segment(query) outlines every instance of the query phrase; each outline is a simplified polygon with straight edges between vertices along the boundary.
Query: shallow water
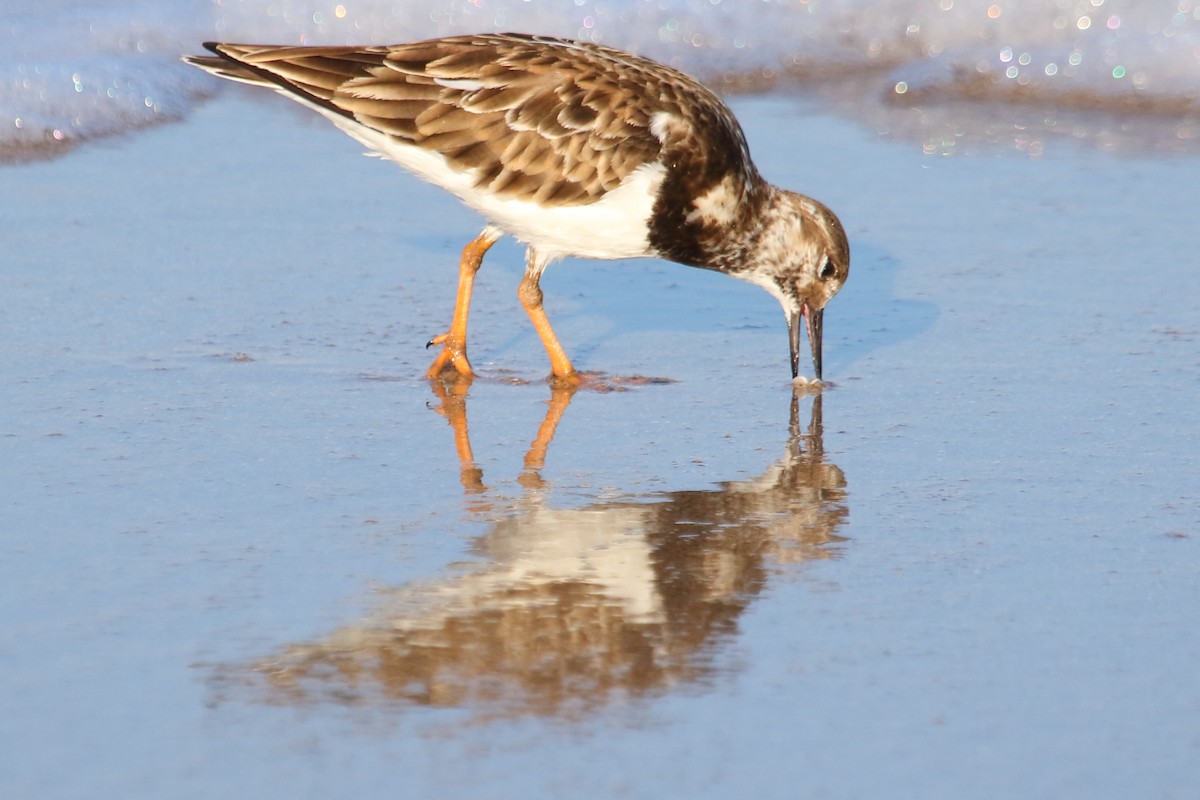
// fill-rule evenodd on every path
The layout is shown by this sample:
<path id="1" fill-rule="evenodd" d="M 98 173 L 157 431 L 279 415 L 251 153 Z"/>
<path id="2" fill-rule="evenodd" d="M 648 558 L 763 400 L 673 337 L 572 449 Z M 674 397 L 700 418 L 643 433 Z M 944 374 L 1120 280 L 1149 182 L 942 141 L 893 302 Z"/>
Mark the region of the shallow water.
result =
<path id="1" fill-rule="evenodd" d="M 947 160 L 828 114 L 815 100 L 779 95 L 735 102 L 761 170 L 778 183 L 818 196 L 843 215 L 855 253 L 850 282 L 826 314 L 826 392 L 792 401 L 783 320 L 770 296 L 721 276 L 656 262 L 567 262 L 546 273 L 547 311 L 580 368 L 672 380 L 621 392 L 557 394 L 542 382 L 546 359 L 515 298 L 521 252 L 502 242 L 481 271 L 470 346 L 483 377 L 462 397 L 419 379 L 430 355 L 421 347 L 449 316 L 457 251 L 480 223 L 448 197 L 375 160 L 359 158 L 356 144 L 283 102 L 230 91 L 181 123 L 0 172 L 3 481 L 8 499 L 0 513 L 1 790 L 5 797 L 434 796 L 1190 797 L 1199 779 L 1200 560 L 1198 283 L 1190 218 L 1198 161 L 1183 156 L 1123 159 L 1064 144 L 1037 159 L 998 150 Z"/>

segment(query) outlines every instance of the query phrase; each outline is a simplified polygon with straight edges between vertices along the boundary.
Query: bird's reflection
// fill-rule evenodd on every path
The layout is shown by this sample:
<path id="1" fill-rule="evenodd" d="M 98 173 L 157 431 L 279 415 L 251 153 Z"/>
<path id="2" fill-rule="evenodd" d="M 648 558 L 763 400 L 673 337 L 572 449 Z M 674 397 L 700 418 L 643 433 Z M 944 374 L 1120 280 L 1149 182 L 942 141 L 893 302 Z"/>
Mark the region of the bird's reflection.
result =
<path id="1" fill-rule="evenodd" d="M 472 456 L 467 419 L 468 385 L 433 381 L 437 407 L 453 431 L 469 508 L 491 520 L 489 530 L 474 543 L 480 563 L 422 583 L 383 590 L 381 603 L 365 620 L 337 629 L 318 642 L 292 645 L 252 666 L 221 667 L 213 678 L 220 695 L 249 679 L 270 703 L 377 704 L 391 701 L 466 709 L 479 718 L 533 714 L 574 718 L 615 699 L 652 694 L 712 676 L 741 615 L 780 565 L 837 556 L 840 526 L 848 516 L 844 474 L 823 455 L 820 393 L 812 397 L 810 424 L 802 429 L 798 417 L 803 398 L 792 397 L 786 454 L 755 479 L 625 500 L 606 500 L 567 510 L 547 506 L 541 473 L 556 426 L 572 400 L 573 388 L 553 388 L 546 417 L 527 453 L 520 482 L 528 489 L 518 506 L 491 508 L 482 472 Z"/>

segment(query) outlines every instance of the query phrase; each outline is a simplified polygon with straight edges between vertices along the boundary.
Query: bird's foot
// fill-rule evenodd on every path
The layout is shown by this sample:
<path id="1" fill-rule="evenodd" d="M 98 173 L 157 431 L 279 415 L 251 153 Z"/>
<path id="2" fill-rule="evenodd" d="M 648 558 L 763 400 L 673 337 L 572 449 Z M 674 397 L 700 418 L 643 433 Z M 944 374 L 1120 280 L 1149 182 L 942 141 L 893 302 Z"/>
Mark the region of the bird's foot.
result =
<path id="1" fill-rule="evenodd" d="M 465 341 L 449 333 L 445 333 L 434 337 L 425 345 L 427 349 L 435 345 L 441 345 L 442 349 L 432 363 L 426 374 L 426 378 L 435 378 L 447 373 L 465 378 L 474 378 L 475 374 L 467 357 Z"/>

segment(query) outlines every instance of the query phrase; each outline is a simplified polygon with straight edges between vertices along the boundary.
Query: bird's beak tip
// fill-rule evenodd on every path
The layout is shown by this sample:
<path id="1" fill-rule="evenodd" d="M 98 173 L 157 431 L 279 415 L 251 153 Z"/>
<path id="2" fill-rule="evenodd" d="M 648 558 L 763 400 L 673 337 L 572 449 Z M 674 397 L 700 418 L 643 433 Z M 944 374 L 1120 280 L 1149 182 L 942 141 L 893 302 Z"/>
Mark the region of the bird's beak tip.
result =
<path id="1" fill-rule="evenodd" d="M 822 380 L 822 351 L 823 309 L 810 306 L 807 302 L 801 302 L 799 309 L 795 311 L 787 311 L 792 377 L 794 381 L 799 375 L 799 360 L 801 328 L 805 328 L 808 335 L 815 379 L 818 382 Z"/>
<path id="2" fill-rule="evenodd" d="M 818 382 L 822 380 L 822 364 L 823 308 L 814 308 L 805 303 L 802 307 L 802 313 L 805 318 L 811 353 L 815 378 Z"/>
<path id="3" fill-rule="evenodd" d="M 789 337 L 790 353 L 790 364 L 793 381 L 797 378 L 799 373 L 799 345 L 801 325 L 800 320 L 803 315 L 803 310 L 797 312 L 787 311 L 787 321 Z"/>

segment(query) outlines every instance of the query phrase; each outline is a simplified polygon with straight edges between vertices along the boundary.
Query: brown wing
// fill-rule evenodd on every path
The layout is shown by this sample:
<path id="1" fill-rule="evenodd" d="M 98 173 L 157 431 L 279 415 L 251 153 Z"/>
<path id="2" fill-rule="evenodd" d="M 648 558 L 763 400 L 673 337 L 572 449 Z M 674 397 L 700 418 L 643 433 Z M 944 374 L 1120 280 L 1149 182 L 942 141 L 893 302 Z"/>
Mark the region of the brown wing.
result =
<path id="1" fill-rule="evenodd" d="M 638 166 L 659 159 L 670 139 L 691 138 L 710 120 L 695 120 L 697 109 L 705 116 L 726 118 L 720 101 L 696 81 L 663 65 L 596 45 L 509 34 L 455 37 L 387 47 L 283 47 L 219 44 L 205 45 L 254 74 L 235 74 L 239 68 L 230 63 L 223 77 L 276 85 L 405 143 L 441 153 L 456 169 L 475 170 L 476 185 L 509 197 L 572 204 L 589 204 L 616 186 Z M 221 74 L 215 59 L 196 59 L 192 62 Z M 653 124 L 659 112 L 667 112 L 669 123 Z M 740 130 L 729 132 L 744 149 Z"/>

